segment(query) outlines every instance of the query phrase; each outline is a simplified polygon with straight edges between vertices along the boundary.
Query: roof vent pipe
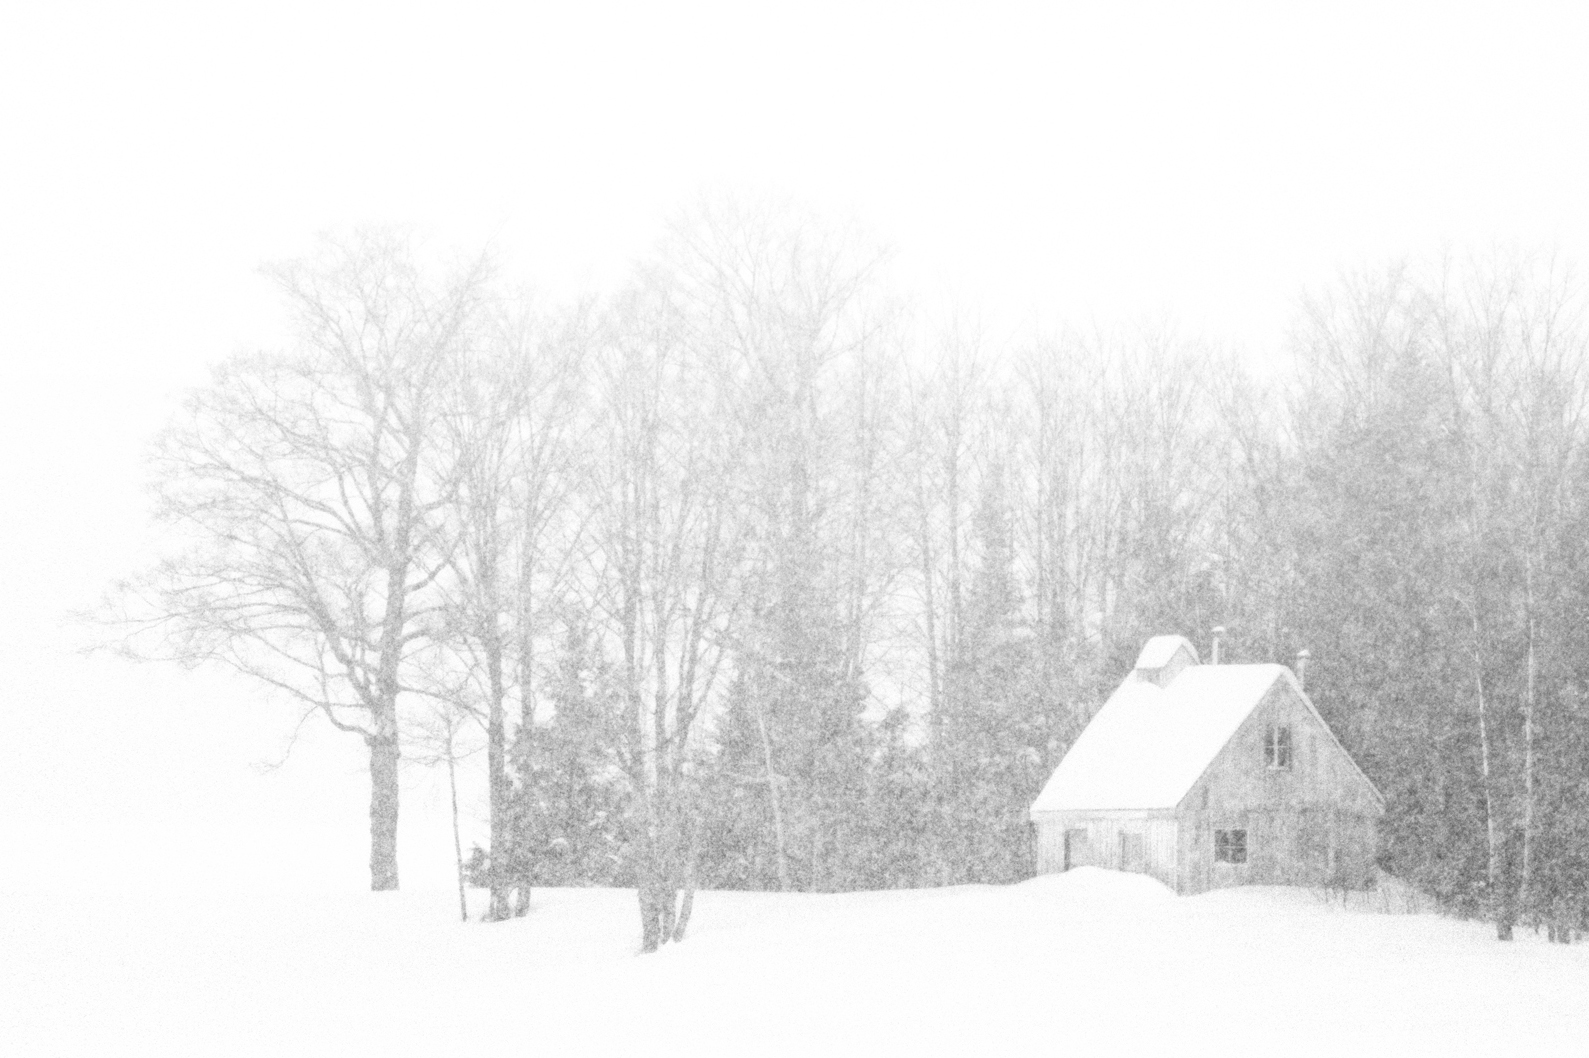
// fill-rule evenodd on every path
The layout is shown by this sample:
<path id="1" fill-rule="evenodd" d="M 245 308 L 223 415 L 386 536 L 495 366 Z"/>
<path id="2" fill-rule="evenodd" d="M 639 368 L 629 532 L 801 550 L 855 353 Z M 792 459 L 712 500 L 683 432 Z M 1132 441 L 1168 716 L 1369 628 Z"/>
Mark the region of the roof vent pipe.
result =
<path id="1" fill-rule="evenodd" d="M 1305 688 L 1305 675 L 1307 663 L 1311 656 L 1310 650 L 1304 648 L 1297 653 L 1296 660 L 1296 674 L 1299 687 Z"/>
<path id="2" fill-rule="evenodd" d="M 1222 626 L 1216 626 L 1212 631 L 1211 664 L 1216 665 L 1220 664 L 1220 647 L 1221 639 L 1225 633 L 1225 628 Z"/>

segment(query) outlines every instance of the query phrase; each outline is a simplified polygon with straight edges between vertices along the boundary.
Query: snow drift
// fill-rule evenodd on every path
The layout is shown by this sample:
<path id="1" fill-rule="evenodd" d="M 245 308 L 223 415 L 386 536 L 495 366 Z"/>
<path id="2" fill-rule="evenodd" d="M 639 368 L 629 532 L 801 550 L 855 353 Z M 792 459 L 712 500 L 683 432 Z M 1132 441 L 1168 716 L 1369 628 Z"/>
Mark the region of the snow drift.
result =
<path id="1" fill-rule="evenodd" d="M 1580 1053 L 1589 1033 L 1589 947 L 1495 943 L 1486 927 L 1425 914 L 1386 914 L 1362 897 L 1346 908 L 1306 890 L 1242 889 L 1177 899 L 1152 879 L 1086 868 L 1013 886 L 830 895 L 700 893 L 690 939 L 653 956 L 638 956 L 634 895 L 616 890 L 540 890 L 528 918 L 494 925 L 456 922 L 456 894 L 434 892 L 264 898 L 228 905 L 219 899 L 160 899 L 147 895 L 8 899 L 0 913 L 0 1038 L 11 1055 L 446 1055 L 484 1048 L 553 1055 L 742 1054 L 1198 1053 L 1272 1045 L 1288 1053 Z"/>

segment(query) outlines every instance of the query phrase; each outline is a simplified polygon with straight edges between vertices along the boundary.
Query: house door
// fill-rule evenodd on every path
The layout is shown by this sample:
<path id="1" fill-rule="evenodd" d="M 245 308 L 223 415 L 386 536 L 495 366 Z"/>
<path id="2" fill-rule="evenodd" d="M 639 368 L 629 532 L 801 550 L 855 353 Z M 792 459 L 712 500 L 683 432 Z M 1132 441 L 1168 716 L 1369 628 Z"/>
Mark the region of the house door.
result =
<path id="1" fill-rule="evenodd" d="M 1084 828 L 1074 828 L 1065 830 L 1064 837 L 1064 869 L 1067 870 L 1090 863 L 1088 844 L 1088 831 Z"/>
<path id="2" fill-rule="evenodd" d="M 1120 833 L 1120 855 L 1121 871 L 1142 872 L 1145 866 L 1144 861 L 1144 839 L 1141 833 Z"/>

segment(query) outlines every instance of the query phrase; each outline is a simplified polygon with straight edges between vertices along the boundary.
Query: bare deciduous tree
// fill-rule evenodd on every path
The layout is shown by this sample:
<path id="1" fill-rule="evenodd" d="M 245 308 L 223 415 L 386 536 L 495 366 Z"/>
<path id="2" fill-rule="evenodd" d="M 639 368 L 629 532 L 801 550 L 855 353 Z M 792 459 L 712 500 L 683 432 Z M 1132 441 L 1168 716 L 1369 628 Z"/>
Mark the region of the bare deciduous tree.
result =
<path id="1" fill-rule="evenodd" d="M 328 242 L 321 257 L 272 269 L 298 330 L 293 352 L 239 357 L 219 368 L 211 385 L 191 395 L 183 418 L 161 437 L 152 463 L 159 517 L 185 546 L 120 593 L 120 615 L 133 626 L 125 646 L 135 656 L 221 663 L 271 686 L 367 744 L 371 782 L 371 885 L 374 890 L 397 889 L 398 764 L 401 751 L 398 699 L 408 688 L 409 660 L 435 634 L 440 616 L 433 589 L 448 567 L 450 548 L 438 516 L 457 488 L 456 468 L 437 441 L 438 421 L 459 350 L 472 341 L 485 276 L 481 261 L 440 282 L 419 271 L 404 240 L 387 233 L 365 232 L 346 242 Z"/>
<path id="2" fill-rule="evenodd" d="M 651 273 L 616 308 L 598 356 L 599 457 L 592 487 L 598 606 L 618 645 L 620 677 L 633 725 L 624 759 L 637 804 L 636 850 L 643 950 L 651 951 L 682 933 L 679 897 L 692 878 L 693 835 L 688 771 L 691 729 L 711 700 L 726 654 L 719 634 L 732 626 L 740 601 L 738 586 L 743 541 L 735 523 L 738 498 L 732 488 L 743 449 L 723 431 L 724 363 L 690 336 L 665 273 Z"/>
<path id="3" fill-rule="evenodd" d="M 486 731 L 490 844 L 490 921 L 510 917 L 510 891 L 518 889 L 518 914 L 527 911 L 529 878 L 510 853 L 509 703 L 516 694 L 520 706 L 516 726 L 521 740 L 534 736 L 534 644 L 541 631 L 543 600 L 556 601 L 566 585 L 581 541 L 575 492 L 580 478 L 579 433 L 588 426 L 581 417 L 583 356 L 588 335 L 584 312 L 538 317 L 511 306 L 503 308 L 485 341 L 460 365 L 445 437 L 459 467 L 458 484 L 447 512 L 456 544 L 451 550 L 451 576 L 444 581 L 449 621 L 430 679 L 437 693 L 480 722 Z"/>

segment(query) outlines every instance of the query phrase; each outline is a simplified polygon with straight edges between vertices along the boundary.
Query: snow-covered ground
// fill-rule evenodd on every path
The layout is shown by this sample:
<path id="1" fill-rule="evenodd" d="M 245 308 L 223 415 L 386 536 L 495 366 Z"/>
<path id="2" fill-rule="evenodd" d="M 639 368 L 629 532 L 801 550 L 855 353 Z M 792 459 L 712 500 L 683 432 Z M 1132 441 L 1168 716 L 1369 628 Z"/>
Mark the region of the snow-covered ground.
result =
<path id="1" fill-rule="evenodd" d="M 1485 927 L 1430 915 L 1384 913 L 1387 900 L 1358 898 L 1346 909 L 1303 890 L 1252 888 L 1178 899 L 1150 879 L 1087 868 L 1014 886 L 838 895 L 700 893 L 689 939 L 654 956 L 638 957 L 633 893 L 613 890 L 540 890 L 527 918 L 492 926 L 457 922 L 456 893 L 249 896 L 241 903 L 107 890 L 92 896 L 6 896 L 0 909 L 0 1052 L 9 1055 L 446 1055 L 491 1053 L 537 1055 L 982 1054 L 1589 1054 L 1589 946 L 1551 946 L 1526 934 L 1514 945 L 1499 945 Z"/>

